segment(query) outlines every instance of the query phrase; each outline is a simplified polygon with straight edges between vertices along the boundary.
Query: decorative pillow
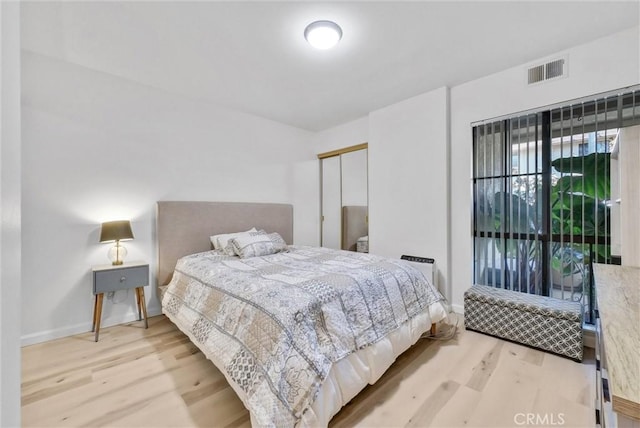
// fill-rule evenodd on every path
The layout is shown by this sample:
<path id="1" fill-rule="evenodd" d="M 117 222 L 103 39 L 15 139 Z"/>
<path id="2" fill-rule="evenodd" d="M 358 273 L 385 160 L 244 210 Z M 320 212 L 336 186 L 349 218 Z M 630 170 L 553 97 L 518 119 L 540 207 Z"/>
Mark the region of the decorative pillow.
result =
<path id="1" fill-rule="evenodd" d="M 257 232 L 257 229 L 254 227 L 249 230 L 242 232 L 231 233 L 225 234 L 221 234 L 210 236 L 210 240 L 214 249 L 219 250 L 223 250 L 228 246 L 228 241 L 236 236 L 253 232 Z M 235 254 L 230 254 L 233 255 Z"/>
<path id="2" fill-rule="evenodd" d="M 262 234 L 251 233 L 253 234 L 239 236 L 234 238 L 230 241 L 234 251 L 241 258 L 245 258 L 268 255 L 289 250 L 288 249 L 287 244 L 279 234 L 274 232 L 269 234 L 264 233 Z"/>
<path id="3" fill-rule="evenodd" d="M 233 245 L 234 239 L 239 238 L 246 238 L 258 236 L 266 236 L 266 232 L 261 229 L 256 231 L 249 231 L 245 233 L 242 233 L 230 238 L 226 243 L 226 246 L 221 250 L 225 253 L 230 256 L 236 256 L 237 254 Z"/>

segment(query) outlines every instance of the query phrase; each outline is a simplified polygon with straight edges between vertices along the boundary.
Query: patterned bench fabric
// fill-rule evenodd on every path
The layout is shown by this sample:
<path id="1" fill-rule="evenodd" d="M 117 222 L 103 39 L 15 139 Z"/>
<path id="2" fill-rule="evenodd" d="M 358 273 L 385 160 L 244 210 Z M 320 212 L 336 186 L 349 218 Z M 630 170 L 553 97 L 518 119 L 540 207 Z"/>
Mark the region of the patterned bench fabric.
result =
<path id="1" fill-rule="evenodd" d="M 547 316 L 562 319 L 573 321 L 581 321 L 581 304 L 576 302 L 531 294 L 506 290 L 488 286 L 475 285 L 465 293 L 465 297 L 483 302 Z"/>
<path id="2" fill-rule="evenodd" d="M 582 312 L 580 303 L 533 295 L 486 286 L 476 285 L 465 292 L 464 301 L 465 315 L 465 328 L 482 332 L 569 357 L 581 361 L 583 353 Z"/>

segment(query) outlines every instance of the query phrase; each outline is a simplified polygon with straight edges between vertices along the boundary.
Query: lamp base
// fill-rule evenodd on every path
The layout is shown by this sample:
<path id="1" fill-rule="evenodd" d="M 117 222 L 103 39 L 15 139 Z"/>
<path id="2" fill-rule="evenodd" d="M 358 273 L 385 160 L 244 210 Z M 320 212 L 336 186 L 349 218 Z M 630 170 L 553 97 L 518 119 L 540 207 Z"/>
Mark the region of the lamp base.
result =
<path id="1" fill-rule="evenodd" d="M 124 257 L 127 255 L 127 251 L 125 247 L 119 244 L 119 241 L 116 241 L 116 245 L 111 248 L 108 253 L 108 258 L 112 261 L 112 265 L 122 265 Z"/>

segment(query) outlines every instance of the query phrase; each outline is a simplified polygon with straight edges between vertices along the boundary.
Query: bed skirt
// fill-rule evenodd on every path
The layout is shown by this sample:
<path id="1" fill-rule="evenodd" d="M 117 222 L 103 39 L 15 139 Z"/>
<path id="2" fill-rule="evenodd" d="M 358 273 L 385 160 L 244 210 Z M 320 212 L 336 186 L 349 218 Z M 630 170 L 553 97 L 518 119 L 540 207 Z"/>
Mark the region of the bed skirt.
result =
<path id="1" fill-rule="evenodd" d="M 416 316 L 381 340 L 365 348 L 361 349 L 334 363 L 321 387 L 313 404 L 303 415 L 296 427 L 327 427 L 330 420 L 368 384 L 373 384 L 380 378 L 399 356 L 417 342 L 424 333 L 430 330 L 432 325 L 447 318 L 447 311 L 442 302 L 436 302 L 430 306 L 428 310 Z M 243 403 L 248 408 L 245 402 L 245 395 L 227 375 L 224 370 L 220 370 Z M 252 426 L 260 426 L 250 413 Z M 164 294 L 166 286 L 159 287 L 159 294 Z M 189 333 L 185 333 L 195 345 L 196 343 Z M 212 362 L 218 367 L 218 363 Z"/>
<path id="2" fill-rule="evenodd" d="M 316 399 L 310 409 L 305 412 L 297 427 L 326 427 L 331 419 L 368 384 L 373 384 L 380 378 L 399 356 L 417 342 L 421 335 L 430 330 L 432 323 L 436 323 L 446 318 L 447 314 L 445 307 L 440 301 L 430 306 L 429 310 L 415 317 L 391 333 L 385 338 L 334 363 L 318 394 Z M 252 419 L 252 426 L 257 426 Z"/>

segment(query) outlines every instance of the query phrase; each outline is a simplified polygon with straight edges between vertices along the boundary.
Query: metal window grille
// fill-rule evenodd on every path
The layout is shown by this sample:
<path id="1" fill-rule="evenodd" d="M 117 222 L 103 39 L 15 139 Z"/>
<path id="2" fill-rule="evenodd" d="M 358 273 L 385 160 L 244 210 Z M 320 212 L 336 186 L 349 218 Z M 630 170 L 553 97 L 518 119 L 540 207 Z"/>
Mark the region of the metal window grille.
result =
<path id="1" fill-rule="evenodd" d="M 474 283 L 523 292 L 579 301 L 584 304 L 586 319 L 592 320 L 591 263 L 611 263 L 611 179 L 610 156 L 620 128 L 640 125 L 640 84 L 620 94 L 597 96 L 538 111 L 486 122 L 473 127 L 473 191 Z"/>

